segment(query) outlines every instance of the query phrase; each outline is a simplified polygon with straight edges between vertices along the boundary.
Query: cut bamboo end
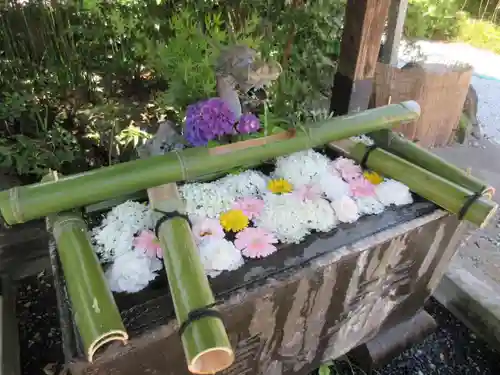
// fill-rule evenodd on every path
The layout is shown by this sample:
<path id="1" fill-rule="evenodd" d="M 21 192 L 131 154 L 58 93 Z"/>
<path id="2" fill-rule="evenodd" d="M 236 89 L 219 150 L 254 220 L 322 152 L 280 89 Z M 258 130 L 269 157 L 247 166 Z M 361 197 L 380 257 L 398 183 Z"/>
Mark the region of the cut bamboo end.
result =
<path id="1" fill-rule="evenodd" d="M 417 101 L 405 101 L 400 103 L 401 105 L 410 111 L 415 113 L 418 114 L 419 117 L 421 113 L 421 108 Z M 389 99 L 389 103 L 390 105 L 392 97 L 391 99 L 391 97 Z"/>
<path id="2" fill-rule="evenodd" d="M 214 347 L 201 352 L 193 358 L 188 365 L 188 370 L 194 374 L 214 374 L 227 368 L 234 362 L 234 353 L 232 349 L 225 347 Z"/>
<path id="3" fill-rule="evenodd" d="M 484 191 L 483 196 L 486 197 L 488 199 L 492 199 L 496 191 L 495 188 L 491 187 L 489 187 Z"/>
<path id="4" fill-rule="evenodd" d="M 498 204 L 495 204 L 494 206 L 489 213 L 485 218 L 483 222 L 479 226 L 479 228 L 483 228 L 487 226 L 491 220 L 495 215 L 498 209 Z"/>
<path id="5" fill-rule="evenodd" d="M 128 340 L 128 335 L 125 331 L 115 330 L 116 331 L 111 331 L 104 334 L 95 339 L 91 344 L 88 349 L 87 354 L 87 358 L 88 362 L 92 363 L 96 352 L 107 344 L 116 341 L 120 342 L 126 345 Z"/>

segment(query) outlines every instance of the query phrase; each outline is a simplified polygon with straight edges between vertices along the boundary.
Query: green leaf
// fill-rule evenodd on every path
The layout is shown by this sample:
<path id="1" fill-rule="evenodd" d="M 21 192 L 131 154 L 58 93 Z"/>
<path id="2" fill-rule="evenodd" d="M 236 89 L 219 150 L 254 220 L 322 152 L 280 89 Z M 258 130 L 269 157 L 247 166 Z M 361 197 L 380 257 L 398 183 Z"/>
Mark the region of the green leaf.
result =
<path id="1" fill-rule="evenodd" d="M 286 131 L 282 128 L 278 126 L 274 126 L 271 131 L 271 134 L 275 134 L 284 132 Z"/>
<path id="2" fill-rule="evenodd" d="M 213 141 L 209 141 L 207 145 L 208 148 L 213 148 L 221 145 L 221 143 L 217 141 L 211 140 Z"/>
<path id="3" fill-rule="evenodd" d="M 330 375 L 331 373 L 331 371 L 328 365 L 326 364 L 322 364 L 324 365 L 321 365 L 318 371 L 318 375 Z"/>

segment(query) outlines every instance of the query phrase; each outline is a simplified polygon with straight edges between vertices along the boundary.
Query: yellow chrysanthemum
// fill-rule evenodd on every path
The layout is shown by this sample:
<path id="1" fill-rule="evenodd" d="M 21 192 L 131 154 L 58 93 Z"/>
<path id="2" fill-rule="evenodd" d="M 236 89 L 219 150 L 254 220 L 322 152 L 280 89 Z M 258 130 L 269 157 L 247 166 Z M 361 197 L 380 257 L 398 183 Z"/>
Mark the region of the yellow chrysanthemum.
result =
<path id="1" fill-rule="evenodd" d="M 220 215 L 219 219 L 222 226 L 225 231 L 229 231 L 238 232 L 244 229 L 249 226 L 249 221 L 248 217 L 244 214 L 242 210 L 233 209 L 235 210 L 230 210 Z"/>
<path id="2" fill-rule="evenodd" d="M 375 185 L 377 185 L 383 182 L 383 177 L 378 174 L 378 173 L 371 171 L 365 171 L 364 173 L 364 177 L 370 182 Z"/>
<path id="3" fill-rule="evenodd" d="M 287 181 L 284 179 L 272 179 L 268 184 L 268 188 L 272 193 L 277 194 L 281 194 L 288 193 L 292 192 L 293 188 L 292 184 Z"/>

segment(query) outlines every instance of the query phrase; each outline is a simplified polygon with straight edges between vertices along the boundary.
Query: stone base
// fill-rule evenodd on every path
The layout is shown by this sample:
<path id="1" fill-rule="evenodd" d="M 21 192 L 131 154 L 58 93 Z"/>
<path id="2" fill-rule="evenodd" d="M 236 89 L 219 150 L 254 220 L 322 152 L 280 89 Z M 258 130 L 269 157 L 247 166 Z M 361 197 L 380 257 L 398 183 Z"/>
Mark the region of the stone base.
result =
<path id="1" fill-rule="evenodd" d="M 367 373 L 370 374 L 374 369 L 386 364 L 395 357 L 418 341 L 420 341 L 436 329 L 437 325 L 434 320 L 425 310 L 421 310 L 410 319 L 403 322 L 393 327 L 378 333 L 374 338 L 364 344 L 357 347 L 349 352 L 348 356 L 353 362 Z"/>

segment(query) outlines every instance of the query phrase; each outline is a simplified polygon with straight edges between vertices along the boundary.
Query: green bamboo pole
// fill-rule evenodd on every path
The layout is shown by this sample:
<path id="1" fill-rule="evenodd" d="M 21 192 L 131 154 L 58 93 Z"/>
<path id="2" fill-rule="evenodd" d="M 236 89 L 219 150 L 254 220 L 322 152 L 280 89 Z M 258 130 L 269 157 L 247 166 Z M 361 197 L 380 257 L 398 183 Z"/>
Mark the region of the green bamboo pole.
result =
<path id="1" fill-rule="evenodd" d="M 412 163 L 421 167 L 473 192 L 479 192 L 483 191 L 486 196 L 492 197 L 495 191 L 495 189 L 484 182 L 470 175 L 465 171 L 447 162 L 443 159 L 410 141 L 389 130 L 384 129 L 367 135 L 373 139 L 376 145 Z"/>
<path id="2" fill-rule="evenodd" d="M 203 268 L 195 242 L 188 222 L 183 217 L 175 217 L 165 221 L 160 225 L 158 235 L 164 254 L 163 258 L 168 278 L 171 295 L 179 325 L 185 322 L 189 313 L 197 309 L 214 305 L 214 297 Z M 186 328 L 181 337 L 183 347 L 189 371 L 195 374 L 214 374 L 229 367 L 234 362 L 234 353 L 224 326 L 221 320 L 215 317 L 207 316 L 193 322 Z M 165 212 L 185 212 L 184 204 L 181 198 L 175 183 L 172 183 L 148 189 L 149 200 L 152 208 Z"/>
<path id="3" fill-rule="evenodd" d="M 26 222 L 53 213 L 84 206 L 167 183 L 192 179 L 254 163 L 259 163 L 272 158 L 323 145 L 328 142 L 394 126 L 402 122 L 417 119 L 421 109 L 415 101 L 409 101 L 398 104 L 393 104 L 300 127 L 291 138 L 231 151 L 230 157 L 223 153 L 214 154 L 209 148 L 194 148 L 107 167 L 63 178 L 55 182 L 48 182 L 18 187 L 0 192 L 0 211 L 6 223 L 11 225 Z"/>
<path id="4" fill-rule="evenodd" d="M 91 244 L 86 224 L 81 215 L 71 212 L 50 215 L 47 219 L 47 226 L 53 234 L 64 274 L 74 317 L 84 348 L 87 359 L 91 363 L 97 350 L 106 344 L 113 341 L 127 342 L 128 336 L 112 294 L 107 284 L 101 267 Z M 44 179 L 57 178 L 55 174 L 50 175 Z"/>
<path id="5" fill-rule="evenodd" d="M 458 214 L 473 192 L 465 188 L 447 180 L 382 149 L 376 148 L 370 152 L 366 161 L 366 166 L 371 169 L 383 175 L 399 181 L 408 186 L 411 191 L 436 204 L 446 210 L 454 214 Z M 480 227 L 484 227 L 495 213 L 498 207 L 496 203 L 484 197 L 480 197 L 470 205 L 463 219 L 468 221 Z M 369 149 L 366 145 L 348 140 L 337 141 L 329 144 L 329 146 L 336 150 L 357 161 L 362 162 L 364 156 Z"/>

